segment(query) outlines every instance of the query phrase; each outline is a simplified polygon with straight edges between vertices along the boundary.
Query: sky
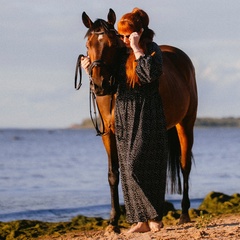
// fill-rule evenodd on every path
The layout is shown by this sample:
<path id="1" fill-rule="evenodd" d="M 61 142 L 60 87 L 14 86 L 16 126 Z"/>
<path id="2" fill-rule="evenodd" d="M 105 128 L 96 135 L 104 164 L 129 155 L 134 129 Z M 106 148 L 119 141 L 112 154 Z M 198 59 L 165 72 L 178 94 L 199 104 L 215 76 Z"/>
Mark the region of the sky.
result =
<path id="1" fill-rule="evenodd" d="M 186 52 L 192 60 L 195 67 L 197 80 L 199 100 L 198 117 L 240 117 L 240 19 L 239 15 L 240 9 L 240 0 L 147 0 L 43 0 L 36 1 L 32 0 L 0 0 L 1 7 L 0 12 L 0 128 L 64 128 L 76 123 L 80 123 L 85 119 L 89 118 L 89 79 L 84 73 L 82 87 L 78 92 L 74 88 L 74 78 L 75 66 L 78 55 L 86 52 L 84 36 L 87 30 L 81 21 L 82 12 L 85 11 L 93 21 L 99 18 L 106 19 L 110 7 L 114 10 L 118 21 L 124 13 L 129 12 L 135 7 L 141 8 L 147 12 L 150 18 L 150 26 L 156 33 L 154 40 L 156 43 L 176 46 Z"/>

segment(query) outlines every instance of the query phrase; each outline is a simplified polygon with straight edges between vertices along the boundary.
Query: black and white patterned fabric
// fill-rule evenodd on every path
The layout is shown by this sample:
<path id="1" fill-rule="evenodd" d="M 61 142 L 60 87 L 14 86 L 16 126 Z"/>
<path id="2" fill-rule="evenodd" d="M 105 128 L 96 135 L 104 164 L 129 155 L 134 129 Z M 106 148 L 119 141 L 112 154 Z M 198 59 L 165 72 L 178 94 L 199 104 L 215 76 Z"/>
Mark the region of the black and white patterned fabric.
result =
<path id="1" fill-rule="evenodd" d="M 157 44 L 152 42 L 148 46 L 148 54 L 138 59 L 137 62 L 136 72 L 140 80 L 141 84 L 133 89 L 126 86 L 126 82 L 125 65 L 128 54 L 122 55 L 119 72 L 119 84 L 117 94 L 115 117 L 117 146 L 120 166 L 121 178 L 123 192 L 127 217 L 127 221 L 131 223 L 138 222 L 144 222 L 150 219 L 156 219 L 161 220 L 163 212 L 163 208 L 166 184 L 167 153 L 167 136 L 165 119 L 162 104 L 161 98 L 158 91 L 159 81 L 159 77 L 162 73 L 162 54 Z"/>

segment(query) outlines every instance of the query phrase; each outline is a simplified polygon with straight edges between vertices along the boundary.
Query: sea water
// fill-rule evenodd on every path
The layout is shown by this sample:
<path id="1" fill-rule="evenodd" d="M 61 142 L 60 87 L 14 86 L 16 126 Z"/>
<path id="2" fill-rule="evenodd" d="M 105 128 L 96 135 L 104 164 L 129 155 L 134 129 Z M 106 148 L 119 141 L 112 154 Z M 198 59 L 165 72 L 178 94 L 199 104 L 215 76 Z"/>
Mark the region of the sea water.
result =
<path id="1" fill-rule="evenodd" d="M 0 129 L 0 221 L 7 221 L 25 219 L 48 221 L 67 221 L 76 215 L 97 216 L 108 218 L 110 209 L 110 195 L 107 176 L 107 156 L 100 137 L 97 137 L 94 130 L 46 129 Z M 197 208 L 205 196 L 211 191 L 219 191 L 230 195 L 240 191 L 239 187 L 240 175 L 239 169 L 240 165 L 239 151 L 240 147 L 240 128 L 195 128 L 195 140 L 193 149 L 194 161 L 190 177 L 190 189 L 191 207 Z M 167 194 L 166 199 L 172 202 L 176 208 L 180 209 L 181 195 L 173 195 Z M 124 203 L 120 186 L 120 202 Z"/>

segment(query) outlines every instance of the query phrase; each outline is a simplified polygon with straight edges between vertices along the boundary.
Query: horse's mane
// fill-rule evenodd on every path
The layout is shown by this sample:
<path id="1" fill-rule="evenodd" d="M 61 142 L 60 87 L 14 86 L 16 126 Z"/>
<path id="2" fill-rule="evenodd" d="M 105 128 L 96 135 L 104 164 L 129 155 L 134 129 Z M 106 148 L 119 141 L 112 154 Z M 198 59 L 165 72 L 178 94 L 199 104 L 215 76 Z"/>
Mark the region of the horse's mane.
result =
<path id="1" fill-rule="evenodd" d="M 88 30 L 85 36 L 86 37 L 90 36 L 92 32 L 98 32 L 102 29 L 105 31 L 103 32 L 109 33 L 110 30 L 115 28 L 110 24 L 104 20 L 102 19 L 97 19 Z"/>

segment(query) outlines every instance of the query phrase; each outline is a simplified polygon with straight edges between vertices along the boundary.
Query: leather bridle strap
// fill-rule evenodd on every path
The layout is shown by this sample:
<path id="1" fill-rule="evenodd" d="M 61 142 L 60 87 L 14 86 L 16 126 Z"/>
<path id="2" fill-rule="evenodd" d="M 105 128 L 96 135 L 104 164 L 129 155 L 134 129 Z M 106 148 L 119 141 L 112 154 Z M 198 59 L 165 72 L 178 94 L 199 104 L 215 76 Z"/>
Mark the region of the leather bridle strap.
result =
<path id="1" fill-rule="evenodd" d="M 90 77 L 92 77 L 92 71 L 94 67 L 98 67 L 106 65 L 103 60 L 99 59 L 100 60 L 96 60 L 92 62 L 88 68 L 88 72 Z"/>

